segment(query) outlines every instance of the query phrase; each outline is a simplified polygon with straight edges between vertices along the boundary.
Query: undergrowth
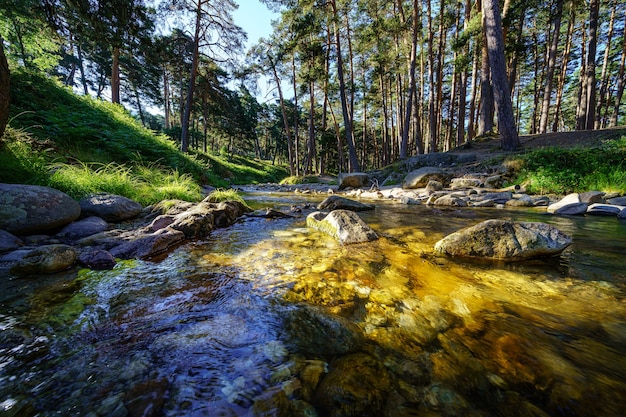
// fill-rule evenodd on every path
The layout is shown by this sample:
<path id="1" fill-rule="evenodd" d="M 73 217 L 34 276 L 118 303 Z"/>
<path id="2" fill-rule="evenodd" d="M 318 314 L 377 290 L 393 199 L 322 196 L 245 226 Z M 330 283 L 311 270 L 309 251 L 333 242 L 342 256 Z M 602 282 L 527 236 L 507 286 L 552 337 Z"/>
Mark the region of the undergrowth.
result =
<path id="1" fill-rule="evenodd" d="M 529 192 L 539 194 L 566 194 L 574 192 L 598 191 L 626 193 L 626 136 L 620 139 L 609 141 L 596 148 L 575 148 L 571 149 L 551 148 L 538 149 L 522 155 L 508 163 L 519 167 L 513 182 L 518 183 L 525 183 Z"/>

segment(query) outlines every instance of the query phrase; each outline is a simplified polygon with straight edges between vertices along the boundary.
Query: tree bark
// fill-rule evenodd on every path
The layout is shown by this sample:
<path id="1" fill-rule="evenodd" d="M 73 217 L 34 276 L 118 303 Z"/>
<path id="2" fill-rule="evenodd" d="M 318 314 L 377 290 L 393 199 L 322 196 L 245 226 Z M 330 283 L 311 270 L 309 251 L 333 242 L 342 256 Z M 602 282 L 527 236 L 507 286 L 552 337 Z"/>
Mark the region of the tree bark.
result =
<path id="1" fill-rule="evenodd" d="M 570 5 L 570 11 L 567 34 L 561 64 L 561 72 L 559 78 L 557 89 L 554 116 L 552 128 L 553 133 L 558 131 L 561 109 L 562 98 L 564 93 L 564 89 L 567 76 L 567 71 L 572 43 L 573 33 L 575 22 L 575 9 L 574 0 L 571 0 Z"/>
<path id="2" fill-rule="evenodd" d="M 483 0 L 483 11 L 485 18 L 485 31 L 488 48 L 492 82 L 495 102 L 498 118 L 498 127 L 501 137 L 501 146 L 503 150 L 510 151 L 515 151 L 519 146 L 519 140 L 510 95 L 510 89 L 507 75 L 504 48 L 504 42 L 498 0 Z"/>
<path id="3" fill-rule="evenodd" d="M 596 81 L 595 69 L 596 67 L 595 63 L 597 46 L 597 36 L 598 24 L 599 6 L 600 0 L 590 0 L 589 36 L 585 77 L 586 89 L 586 101 L 585 130 L 593 130 L 595 125 Z"/>
<path id="4" fill-rule="evenodd" d="M 416 78 L 417 46 L 418 20 L 418 13 L 419 1 L 415 0 L 413 2 L 413 21 L 411 39 L 411 51 L 409 67 L 409 90 L 403 129 L 400 151 L 400 158 L 403 159 L 408 156 L 408 145 L 410 125 L 412 110 L 414 93 L 416 88 Z"/>
<path id="5" fill-rule="evenodd" d="M 546 76 L 544 92 L 541 110 L 539 129 L 539 133 L 545 133 L 547 132 L 551 98 L 552 94 L 554 73 L 556 65 L 556 59 L 558 46 L 559 42 L 561 21 L 563 5 L 563 0 L 556 0 L 552 33 L 552 37 L 548 53 L 548 61 L 546 71 Z"/>
<path id="6" fill-rule="evenodd" d="M 114 46 L 112 56 L 111 79 L 111 99 L 112 103 L 120 104 L 120 67 L 119 58 L 120 50 L 118 46 Z"/>
<path id="7" fill-rule="evenodd" d="M 622 51 L 620 64 L 618 74 L 618 80 L 612 116 L 610 126 L 617 126 L 619 119 L 619 111 L 620 105 L 626 84 L 626 73 L 625 69 L 626 65 L 626 32 L 623 35 Z M 625 13 L 624 26 L 626 28 L 626 15 Z"/>
<path id="8" fill-rule="evenodd" d="M 494 100 L 493 91 L 491 83 L 491 67 L 490 69 L 488 42 L 486 36 L 486 29 L 487 23 L 483 4 L 480 1 L 477 3 L 481 5 L 483 16 L 483 38 L 481 54 L 480 85 L 479 119 L 477 132 L 477 136 L 481 136 L 493 130 L 494 110 Z"/>
<path id="9" fill-rule="evenodd" d="M 341 49 L 341 39 L 337 22 L 339 19 L 335 0 L 331 0 L 329 3 L 333 9 L 334 25 L 337 55 L 337 69 L 342 110 L 343 116 L 346 142 L 348 146 L 349 160 L 349 172 L 355 172 L 360 170 L 360 169 L 353 138 L 353 126 L 348 107 L 344 74 L 343 67 L 343 61 Z"/>
<path id="10" fill-rule="evenodd" d="M 595 112 L 595 117 L 594 128 L 598 129 L 606 127 L 606 120 L 602 120 L 602 107 L 608 100 L 609 96 L 607 92 L 608 88 L 608 81 L 609 76 L 607 72 L 609 61 L 609 55 L 611 47 L 614 29 L 615 16 L 616 12 L 615 6 L 615 2 L 613 2 L 608 31 L 606 36 L 604 56 L 600 80 L 599 100 L 598 101 Z"/>
<path id="11" fill-rule="evenodd" d="M 0 36 L 0 139 L 2 138 L 8 122 L 9 116 L 10 90 L 10 72 L 4 50 L 4 40 Z"/>
<path id="12" fill-rule="evenodd" d="M 188 152 L 189 146 L 189 127 L 194 94 L 199 62 L 199 48 L 201 27 L 202 9 L 202 0 L 197 0 L 196 9 L 196 13 L 195 30 L 193 44 L 192 66 L 190 76 L 181 124 L 181 151 L 185 153 Z"/>

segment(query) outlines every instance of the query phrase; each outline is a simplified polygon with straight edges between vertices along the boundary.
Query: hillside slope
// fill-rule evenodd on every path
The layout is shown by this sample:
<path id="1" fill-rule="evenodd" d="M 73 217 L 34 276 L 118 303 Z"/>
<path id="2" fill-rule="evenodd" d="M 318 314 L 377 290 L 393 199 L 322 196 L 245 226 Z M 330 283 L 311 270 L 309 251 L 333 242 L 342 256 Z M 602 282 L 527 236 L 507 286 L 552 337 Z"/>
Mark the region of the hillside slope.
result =
<path id="1" fill-rule="evenodd" d="M 200 198 L 200 185 L 206 184 L 219 187 L 235 184 L 276 181 L 286 176 L 284 168 L 265 162 L 236 157 L 226 157 L 201 153 L 182 154 L 176 144 L 168 137 L 145 128 L 120 106 L 89 97 L 77 95 L 54 80 L 19 70 L 12 74 L 10 121 L 8 130 L 0 140 L 0 182 L 46 185 L 63 190 L 76 198 L 95 192 L 112 192 L 134 198 L 144 203 L 150 203 L 165 198 L 178 198 L 193 200 Z"/>

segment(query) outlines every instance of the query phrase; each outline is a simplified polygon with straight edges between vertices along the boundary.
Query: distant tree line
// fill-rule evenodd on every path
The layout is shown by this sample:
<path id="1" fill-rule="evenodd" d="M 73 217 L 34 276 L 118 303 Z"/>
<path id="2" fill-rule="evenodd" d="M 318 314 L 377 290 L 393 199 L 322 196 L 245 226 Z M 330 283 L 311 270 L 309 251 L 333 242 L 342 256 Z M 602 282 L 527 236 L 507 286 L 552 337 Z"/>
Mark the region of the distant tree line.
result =
<path id="1" fill-rule="evenodd" d="M 478 0 L 261 0 L 279 15 L 272 35 L 260 41 L 241 59 L 245 33 L 233 23 L 232 14 L 238 5 L 232 0 L 4 0 L 0 5 L 0 35 L 8 62 L 61 78 L 64 83 L 85 94 L 109 95 L 112 101 L 126 106 L 148 127 L 164 130 L 179 142 L 182 150 L 237 152 L 288 164 L 293 175 L 374 169 L 414 154 L 448 150 L 488 134 L 500 134 L 503 149 L 517 149 L 519 133 L 599 129 L 624 123 L 622 106 L 626 75 L 626 4 L 617 0 Z M 260 104 L 255 95 L 257 77 L 262 74 L 271 81 L 276 101 Z M 160 108 L 161 115 L 153 116 L 146 109 Z M 0 84 L 3 79 L 0 59 Z"/>

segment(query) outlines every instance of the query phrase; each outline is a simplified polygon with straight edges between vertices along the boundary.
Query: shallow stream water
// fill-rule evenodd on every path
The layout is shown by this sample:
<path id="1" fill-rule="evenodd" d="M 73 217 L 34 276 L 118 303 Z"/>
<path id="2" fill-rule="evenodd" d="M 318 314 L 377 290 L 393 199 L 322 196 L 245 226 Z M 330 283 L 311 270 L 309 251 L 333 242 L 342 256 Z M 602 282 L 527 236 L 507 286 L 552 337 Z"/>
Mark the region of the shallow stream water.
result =
<path id="1" fill-rule="evenodd" d="M 473 209 L 443 209 L 378 202 L 376 210 L 359 214 L 382 238 L 370 244 L 342 246 L 326 236 L 305 227 L 305 216 L 281 219 L 246 218 L 229 228 L 215 231 L 208 240 L 185 245 L 159 262 L 124 261 L 112 271 L 98 272 L 77 269 L 53 276 L 5 279 L 0 297 L 0 416 L 327 416 L 626 416 L 626 222 L 604 217 L 552 217 L 535 210 Z M 459 261 L 433 255 L 433 243 L 450 233 L 490 218 L 548 222 L 573 237 L 573 243 L 560 257 L 511 264 Z M 322 197 L 253 193 L 245 196 L 250 205 L 288 210 L 291 205 L 317 204 Z"/>

